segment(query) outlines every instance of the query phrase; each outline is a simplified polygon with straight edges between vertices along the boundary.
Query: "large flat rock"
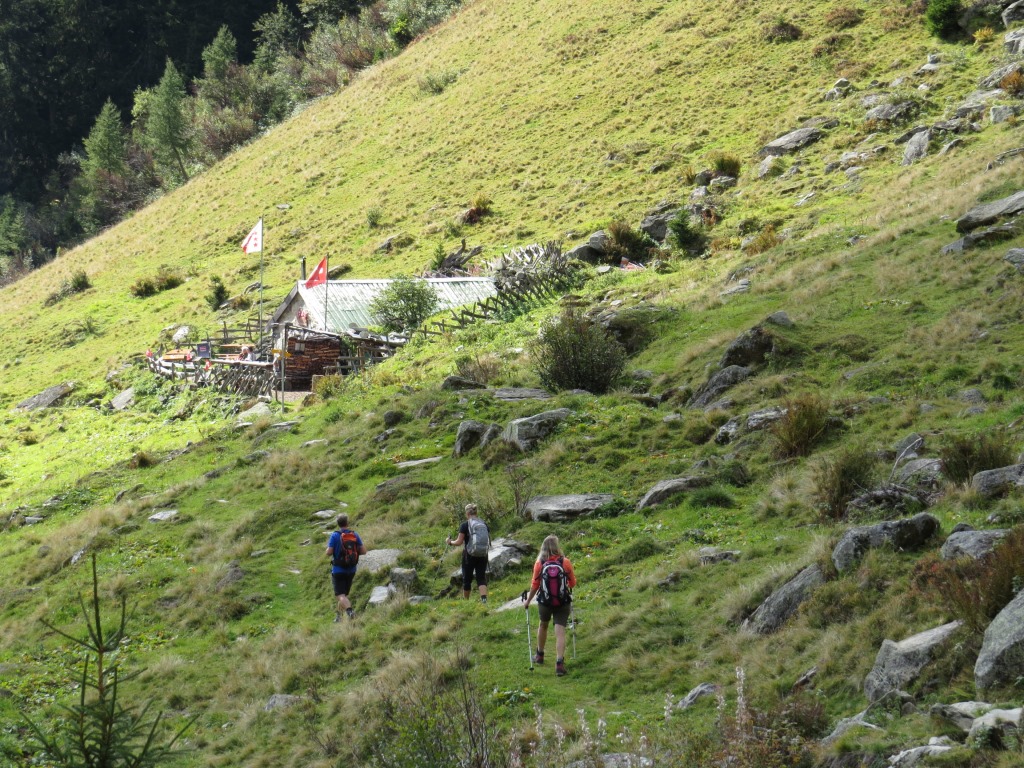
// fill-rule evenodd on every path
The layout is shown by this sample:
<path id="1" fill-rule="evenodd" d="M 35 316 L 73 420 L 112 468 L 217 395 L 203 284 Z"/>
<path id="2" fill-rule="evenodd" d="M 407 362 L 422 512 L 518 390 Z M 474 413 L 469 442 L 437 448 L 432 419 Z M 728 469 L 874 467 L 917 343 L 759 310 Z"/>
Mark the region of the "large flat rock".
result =
<path id="1" fill-rule="evenodd" d="M 567 418 L 573 413 L 569 409 L 563 408 L 537 414 L 533 416 L 516 419 L 510 422 L 503 431 L 501 436 L 503 440 L 511 443 L 524 452 L 532 450 L 538 443 L 549 435 Z"/>
<path id="2" fill-rule="evenodd" d="M 976 473 L 972 478 L 971 486 L 978 494 L 986 498 L 992 498 L 1004 494 L 1015 487 L 1024 486 L 1024 463 Z"/>
<path id="3" fill-rule="evenodd" d="M 758 634 L 769 634 L 778 630 L 796 613 L 800 606 L 817 588 L 826 582 L 819 565 L 812 565 L 799 572 L 796 576 L 774 591 L 743 624 L 744 628 Z"/>
<path id="4" fill-rule="evenodd" d="M 899 642 L 884 640 L 876 658 L 875 663 L 864 682 L 864 690 L 869 701 L 874 702 L 891 691 L 903 690 L 911 683 L 916 680 L 926 665 L 931 662 L 937 650 L 947 643 L 963 622 L 955 621 L 912 636 Z"/>
<path id="5" fill-rule="evenodd" d="M 38 410 L 54 406 L 56 404 L 74 389 L 74 382 L 68 382 L 52 386 L 40 393 L 23 401 L 15 407 L 20 410 L 29 411 Z"/>
<path id="6" fill-rule="evenodd" d="M 382 570 L 387 569 L 395 565 L 402 552 L 400 549 L 379 549 L 375 550 L 370 550 L 364 555 L 360 556 L 358 567 L 360 569 L 364 569 L 371 573 L 376 573 Z"/>
<path id="7" fill-rule="evenodd" d="M 660 481 L 650 488 L 641 499 L 637 506 L 637 511 L 659 504 L 675 496 L 710 484 L 710 479 L 702 476 L 684 476 Z"/>
<path id="8" fill-rule="evenodd" d="M 578 494 L 539 496 L 534 497 L 527 503 L 526 511 L 534 521 L 557 522 L 567 522 L 592 513 L 613 500 L 612 494 L 592 494 Z"/>
<path id="9" fill-rule="evenodd" d="M 975 665 L 975 683 L 977 691 L 982 692 L 994 687 L 1014 685 L 1015 681 L 1024 675 L 1024 591 L 1021 591 L 993 620 L 985 631 L 982 647 Z"/>
<path id="10" fill-rule="evenodd" d="M 1024 212 L 1024 189 L 1009 196 L 996 201 L 974 207 L 957 220 L 956 225 L 957 231 L 964 233 L 969 232 L 978 227 L 993 223 L 1000 219 Z"/>
<path id="11" fill-rule="evenodd" d="M 939 521 L 933 516 L 927 513 L 922 513 L 910 518 L 884 522 L 874 525 L 857 527 L 847 531 L 839 541 L 832 553 L 833 564 L 840 573 L 847 571 L 856 565 L 869 549 L 889 545 L 898 550 L 919 548 L 939 530 Z"/>
<path id="12" fill-rule="evenodd" d="M 821 130 L 815 127 L 799 128 L 774 140 L 763 147 L 758 153 L 758 157 L 779 156 L 795 152 L 821 139 L 824 134 Z"/>
<path id="13" fill-rule="evenodd" d="M 964 558 L 978 559 L 990 553 L 1007 533 L 1006 529 L 997 529 L 993 530 L 976 530 L 955 532 L 951 534 L 941 548 L 941 557 L 945 560 Z"/>

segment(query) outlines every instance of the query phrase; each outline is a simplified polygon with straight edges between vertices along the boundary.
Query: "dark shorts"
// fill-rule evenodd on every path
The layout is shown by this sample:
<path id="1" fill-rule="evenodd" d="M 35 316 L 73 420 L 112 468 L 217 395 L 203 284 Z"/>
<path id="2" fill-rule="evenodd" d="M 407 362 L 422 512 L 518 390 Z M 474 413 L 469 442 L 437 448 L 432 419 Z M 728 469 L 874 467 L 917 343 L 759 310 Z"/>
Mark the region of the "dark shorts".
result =
<path id="1" fill-rule="evenodd" d="M 354 573 L 332 573 L 332 580 L 335 596 L 348 595 L 355 575 Z"/>
<path id="2" fill-rule="evenodd" d="M 554 607 L 538 603 L 538 609 L 540 620 L 543 624 L 548 624 L 553 618 L 555 626 L 567 626 L 571 611 L 570 604 Z"/>
<path id="3" fill-rule="evenodd" d="M 487 583 L 486 569 L 487 570 L 488 559 L 485 555 L 484 557 L 464 557 L 462 562 L 463 588 L 464 591 L 470 591 L 474 575 L 479 586 L 485 586 Z"/>

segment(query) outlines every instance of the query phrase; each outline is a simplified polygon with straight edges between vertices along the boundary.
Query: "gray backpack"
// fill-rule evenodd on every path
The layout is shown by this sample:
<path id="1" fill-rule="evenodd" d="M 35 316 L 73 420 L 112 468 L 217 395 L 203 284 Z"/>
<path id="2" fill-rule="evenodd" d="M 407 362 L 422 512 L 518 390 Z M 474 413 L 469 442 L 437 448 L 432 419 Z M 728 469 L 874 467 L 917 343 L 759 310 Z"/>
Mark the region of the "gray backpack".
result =
<path id="1" fill-rule="evenodd" d="M 488 555 L 490 544 L 489 533 L 486 525 L 478 519 L 470 519 L 468 523 L 469 535 L 466 547 L 466 552 L 469 557 L 484 557 Z"/>

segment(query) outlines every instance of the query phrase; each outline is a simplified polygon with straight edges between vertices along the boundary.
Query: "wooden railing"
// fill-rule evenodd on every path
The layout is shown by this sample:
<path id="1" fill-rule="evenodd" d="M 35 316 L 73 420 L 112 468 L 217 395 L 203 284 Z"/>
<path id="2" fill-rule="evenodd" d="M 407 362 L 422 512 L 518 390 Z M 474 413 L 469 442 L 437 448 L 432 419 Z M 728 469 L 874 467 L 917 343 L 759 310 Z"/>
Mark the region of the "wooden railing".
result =
<path id="1" fill-rule="evenodd" d="M 276 379 L 273 364 L 268 362 L 229 361 L 215 360 L 165 361 L 155 356 L 148 360 L 150 371 L 167 379 L 182 381 L 193 386 L 211 387 L 220 391 L 256 397 L 269 396 L 273 390 Z"/>

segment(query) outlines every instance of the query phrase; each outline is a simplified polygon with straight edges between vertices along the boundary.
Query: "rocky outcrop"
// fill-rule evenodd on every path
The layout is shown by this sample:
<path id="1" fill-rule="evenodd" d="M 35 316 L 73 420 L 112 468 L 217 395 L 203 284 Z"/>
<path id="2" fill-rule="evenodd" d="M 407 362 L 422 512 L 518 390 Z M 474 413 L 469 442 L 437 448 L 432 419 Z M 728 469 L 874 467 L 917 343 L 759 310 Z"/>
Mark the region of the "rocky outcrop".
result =
<path id="1" fill-rule="evenodd" d="M 895 485 L 887 485 L 860 494 L 846 505 L 846 517 L 858 516 L 862 519 L 868 516 L 875 516 L 898 517 L 914 514 L 926 505 L 926 499 L 920 494 L 904 487 Z"/>
<path id="2" fill-rule="evenodd" d="M 1024 464 L 1017 464 L 1006 467 L 979 472 L 972 477 L 971 486 L 979 495 L 985 498 L 991 498 L 1002 495 L 1016 487 L 1024 486 Z"/>
<path id="3" fill-rule="evenodd" d="M 667 237 L 669 223 L 679 215 L 679 209 L 670 210 L 651 214 L 647 216 L 641 221 L 639 229 L 657 242 L 663 242 Z"/>
<path id="4" fill-rule="evenodd" d="M 975 665 L 975 684 L 978 691 L 983 692 L 996 686 L 1011 685 L 1024 674 L 1024 591 L 1021 591 L 992 621 L 985 632 L 982 647 Z"/>
<path id="5" fill-rule="evenodd" d="M 729 389 L 750 377 L 752 373 L 751 368 L 733 365 L 716 372 L 694 394 L 687 406 L 691 408 L 702 408 L 713 402 Z"/>
<path id="6" fill-rule="evenodd" d="M 398 558 L 401 554 L 403 550 L 395 549 L 379 549 L 370 551 L 360 557 L 358 566 L 360 570 L 365 570 L 371 573 L 375 573 L 393 566 L 397 563 Z"/>
<path id="7" fill-rule="evenodd" d="M 568 409 L 562 408 L 511 421 L 501 434 L 502 439 L 516 446 L 520 451 L 527 452 L 531 450 L 542 440 L 552 433 L 562 422 L 573 413 Z"/>
<path id="8" fill-rule="evenodd" d="M 889 758 L 889 768 L 913 768 L 921 763 L 924 759 L 941 755 L 951 751 L 958 745 L 947 737 L 931 737 L 927 745 L 916 747 L 901 751 Z"/>
<path id="9" fill-rule="evenodd" d="M 74 382 L 67 382 L 60 384 L 51 386 L 40 393 L 17 404 L 16 408 L 19 410 L 28 411 L 40 410 L 54 406 L 74 389 Z"/>
<path id="10" fill-rule="evenodd" d="M 686 696 L 675 704 L 675 708 L 681 710 L 685 710 L 693 706 L 699 699 L 711 696 L 716 696 L 721 687 L 715 684 L 709 683 L 702 683 L 689 691 Z"/>
<path id="11" fill-rule="evenodd" d="M 904 152 L 904 156 L 902 162 L 902 166 L 909 166 L 927 156 L 929 145 L 932 137 L 930 130 L 925 130 L 915 134 L 907 143 Z"/>
<path id="12" fill-rule="evenodd" d="M 1009 532 L 1003 528 L 994 530 L 975 530 L 955 532 L 951 534 L 941 548 L 941 557 L 945 560 L 952 560 L 960 558 L 978 559 L 990 553 L 1005 535 Z"/>
<path id="13" fill-rule="evenodd" d="M 774 339 L 771 333 L 759 325 L 740 334 L 729 346 L 725 351 L 719 364 L 723 370 L 731 366 L 738 366 L 749 367 L 763 364 L 774 349 Z"/>
<path id="14" fill-rule="evenodd" d="M 685 476 L 660 481 L 649 489 L 637 504 L 637 511 L 659 504 L 675 496 L 710 484 L 710 479 L 702 476 Z"/>
<path id="15" fill-rule="evenodd" d="M 467 420 L 460 423 L 457 432 L 453 451 L 453 455 L 457 457 L 464 455 L 477 446 L 484 447 L 501 432 L 501 428 L 494 424 L 489 425 L 475 420 Z"/>
<path id="16" fill-rule="evenodd" d="M 483 388 L 484 385 L 471 379 L 456 375 L 450 375 L 444 379 L 441 385 L 441 389 L 445 391 L 455 391 L 477 389 Z"/>
<path id="17" fill-rule="evenodd" d="M 508 538 L 500 538 L 492 541 L 491 548 L 488 553 L 488 560 L 487 573 L 495 578 L 502 578 L 509 570 L 520 566 L 524 558 L 531 557 L 536 551 L 534 547 L 527 543 Z"/>
<path id="18" fill-rule="evenodd" d="M 526 506 L 526 512 L 534 521 L 557 522 L 567 522 L 582 516 L 586 516 L 611 502 L 614 497 L 610 494 L 569 494 L 564 495 L 538 496 L 531 498 Z"/>
<path id="19" fill-rule="evenodd" d="M 865 115 L 865 119 L 880 122 L 889 123 L 902 121 L 907 119 L 917 111 L 917 106 L 915 102 L 911 101 L 905 101 L 896 103 L 887 103 L 881 104 L 869 110 Z"/>
<path id="20" fill-rule="evenodd" d="M 847 531 L 833 550 L 832 557 L 833 564 L 840 573 L 847 571 L 856 565 L 868 550 L 887 545 L 899 550 L 918 548 L 928 541 L 939 529 L 939 522 L 932 514 L 922 513 L 910 518 L 884 522 L 874 525 L 857 527 Z"/>
<path id="21" fill-rule="evenodd" d="M 820 566 L 812 565 L 799 573 L 793 578 L 777 589 L 767 598 L 743 624 L 744 628 L 757 634 L 770 634 L 781 628 L 789 618 L 795 614 L 803 602 L 820 586 L 826 582 Z"/>
<path id="22" fill-rule="evenodd" d="M 779 156 L 795 152 L 820 140 L 824 135 L 822 131 L 815 127 L 799 128 L 768 143 L 757 153 L 758 157 Z"/>
<path id="23" fill-rule="evenodd" d="M 929 709 L 929 714 L 934 717 L 948 722 L 965 732 L 969 731 L 978 717 L 993 709 L 993 705 L 983 702 L 970 701 L 951 704 L 935 704 Z"/>
<path id="24" fill-rule="evenodd" d="M 957 232 L 966 233 L 982 226 L 996 222 L 1001 218 L 1009 217 L 1024 212 L 1024 190 L 999 200 L 974 207 L 956 221 Z"/>
<path id="25" fill-rule="evenodd" d="M 898 642 L 884 640 L 876 658 L 875 663 L 864 682 L 864 691 L 869 701 L 873 702 L 892 691 L 903 690 L 916 680 L 926 665 L 931 662 L 935 652 L 949 641 L 963 623 L 959 621 L 955 621 L 915 635 Z"/>

